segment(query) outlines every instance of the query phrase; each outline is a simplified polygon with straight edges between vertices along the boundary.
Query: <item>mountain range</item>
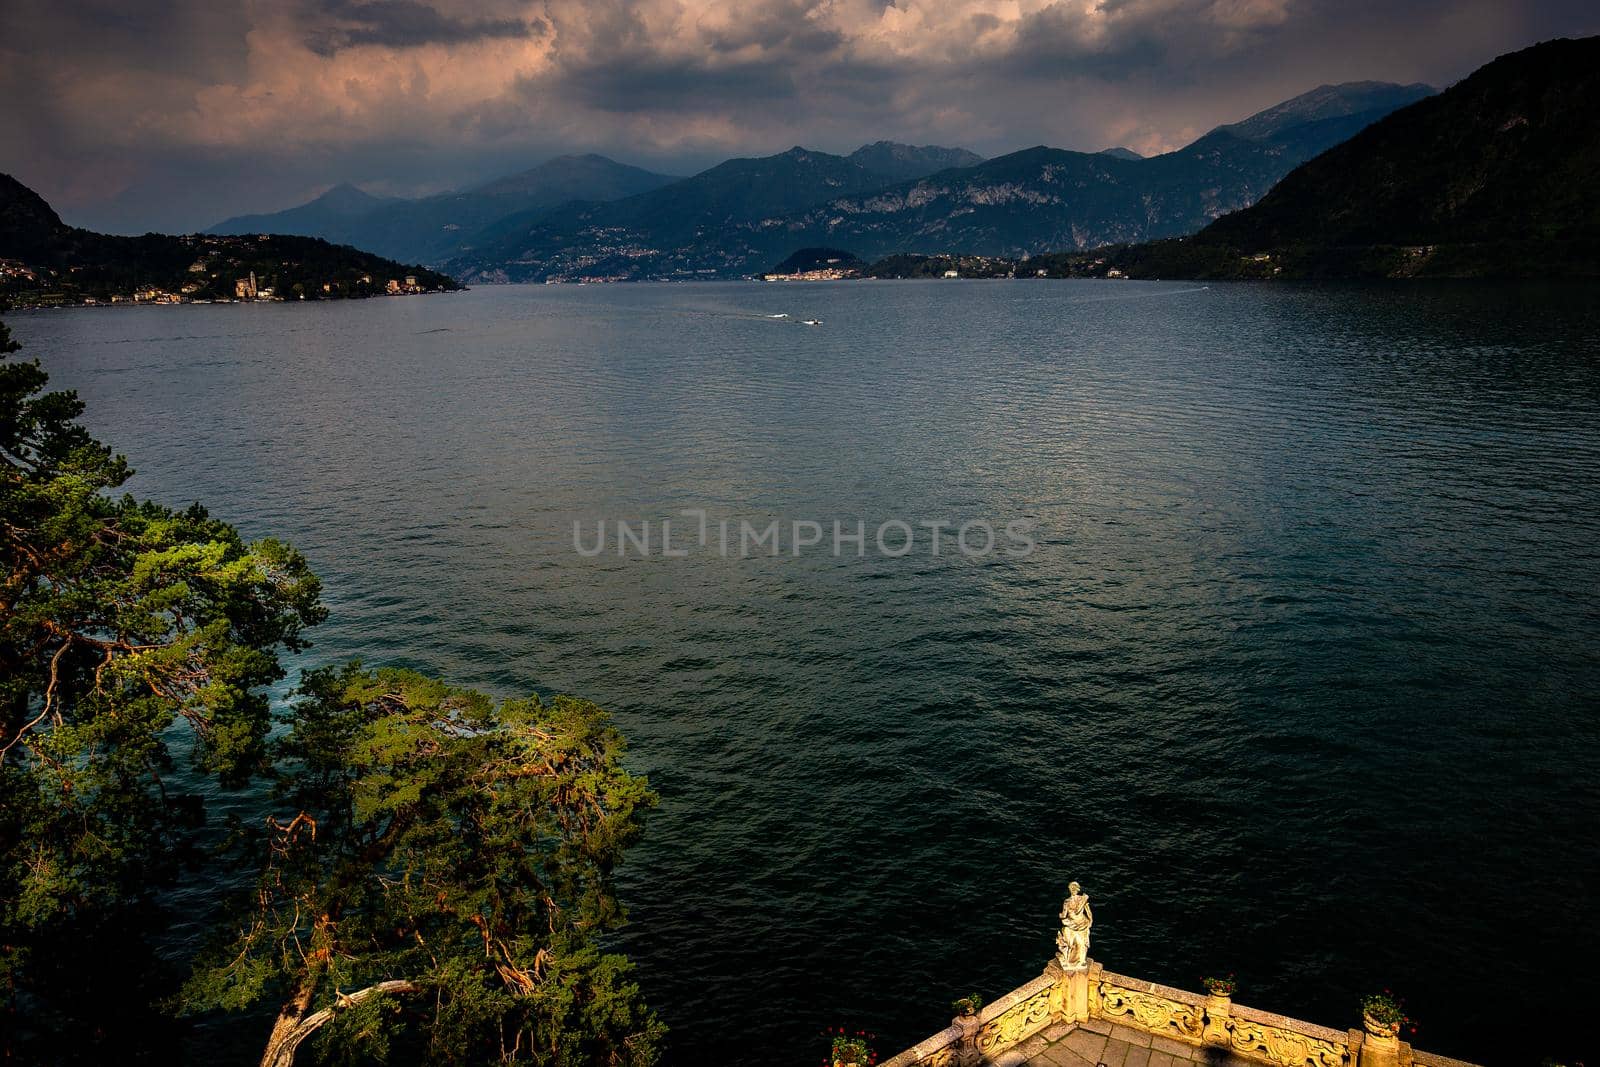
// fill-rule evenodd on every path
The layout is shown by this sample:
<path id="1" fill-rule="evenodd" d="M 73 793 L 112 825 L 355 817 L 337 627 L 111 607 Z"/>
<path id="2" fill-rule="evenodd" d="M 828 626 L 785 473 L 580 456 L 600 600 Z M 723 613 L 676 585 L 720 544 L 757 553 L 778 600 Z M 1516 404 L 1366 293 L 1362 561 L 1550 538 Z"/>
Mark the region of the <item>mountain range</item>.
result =
<path id="1" fill-rule="evenodd" d="M 1507 253 L 1517 246 L 1546 245 L 1546 254 L 1561 255 L 1553 243 L 1587 247 L 1587 259 L 1600 244 L 1600 195 L 1596 194 L 1595 175 L 1600 168 L 1600 37 L 1547 42 L 1497 59 L 1440 95 L 1393 115 L 1291 174 L 1253 209 L 1219 220 L 1196 240 L 1249 253 L 1273 252 L 1328 261 L 1336 249 L 1382 258 L 1379 249 L 1389 249 L 1404 273 L 1479 273 L 1517 261 Z M 1467 270 L 1472 259 L 1482 260 L 1481 269 Z"/>
<path id="2" fill-rule="evenodd" d="M 231 218 L 208 229 L 207 233 L 236 235 L 270 233 L 324 236 L 357 219 L 402 201 L 397 198 L 373 196 L 348 183 L 335 186 L 315 199 L 297 207 L 269 214 L 252 214 Z"/>
<path id="3" fill-rule="evenodd" d="M 1434 92 L 1429 86 L 1360 82 L 1319 88 L 1208 134 L 1182 149 L 1145 159 L 1123 147 L 1092 153 L 1037 147 L 987 160 L 965 149 L 877 142 L 842 156 L 798 147 L 773 156 L 729 160 L 688 178 L 674 179 L 596 156 L 560 157 L 530 171 L 468 190 L 416 200 L 362 203 L 344 186 L 290 211 L 228 220 L 209 232 L 298 232 L 440 267 L 468 281 L 514 281 L 592 277 L 624 279 L 741 276 L 761 271 L 799 247 L 832 245 L 872 258 L 895 252 L 951 250 L 989 255 L 1015 255 L 1192 233 L 1216 217 L 1258 200 L 1284 173 L 1388 113 Z"/>
<path id="4" fill-rule="evenodd" d="M 639 197 L 686 180 L 622 164 L 598 154 L 557 157 L 529 170 L 464 190 L 413 200 L 371 201 L 364 209 L 356 198 L 367 195 L 348 185 L 338 186 L 307 204 L 272 214 L 234 217 L 207 229 L 208 233 L 297 233 L 352 245 L 402 259 L 439 264 L 462 255 L 566 206 L 576 210 L 588 205 Z M 881 185 L 981 161 L 981 157 L 961 149 L 909 146 L 882 141 L 860 148 L 832 170 L 789 173 L 779 164 L 749 175 L 767 187 L 754 192 L 744 189 L 738 177 L 745 169 L 734 165 L 760 161 L 730 161 L 692 178 L 703 207 L 707 197 L 723 199 L 732 212 L 748 211 L 755 201 L 804 206 L 830 194 Z"/>
<path id="5" fill-rule="evenodd" d="M 468 280 L 725 277 L 760 273 L 787 256 L 780 274 L 1158 277 L 1240 278 L 1600 275 L 1600 196 L 1591 177 L 1600 165 L 1600 37 L 1551 41 L 1501 57 L 1446 90 L 1366 82 L 1322 87 L 1209 133 L 1182 149 L 1147 158 L 1122 148 L 1084 154 L 1037 146 L 985 161 L 964 150 L 877 142 L 844 157 L 797 147 L 773 156 L 729 160 L 689 178 L 675 179 L 593 156 L 566 157 L 470 190 L 417 200 L 385 200 L 344 185 L 290 211 L 229 221 L 247 235 L 111 237 L 68 226 L 31 190 L 0 174 L 0 293 L 46 303 L 154 286 L 186 299 L 223 298 L 250 271 L 277 292 L 312 299 L 453 287 L 450 278 L 322 239 L 269 232 L 299 226 L 345 241 L 422 243 Z"/>
<path id="6" fill-rule="evenodd" d="M 214 234 L 293 233 L 351 245 L 410 262 L 439 263 L 457 254 L 478 230 L 499 219 L 527 211 L 541 212 L 573 201 L 621 199 L 674 182 L 679 178 L 622 164 L 599 154 L 559 156 L 531 169 L 464 190 L 414 200 L 373 198 L 350 186 L 340 184 L 309 203 L 277 213 L 234 217 L 205 230 Z"/>
<path id="7" fill-rule="evenodd" d="M 1600 198 L 1594 176 L 1600 166 L 1600 37 L 1549 41 L 1500 57 L 1443 92 L 1394 113 L 1288 174 L 1258 204 L 1219 219 L 1187 240 L 1163 242 L 1113 253 L 1104 260 L 1134 277 L 1351 277 L 1600 275 Z"/>
<path id="8" fill-rule="evenodd" d="M 576 205 L 501 221 L 486 229 L 445 268 L 467 280 L 517 281 L 591 277 L 618 279 L 739 276 L 760 271 L 799 247 L 838 247 L 870 259 L 893 253 L 951 251 L 1004 257 L 1190 234 L 1221 215 L 1254 202 L 1294 167 L 1387 114 L 1433 92 L 1428 86 L 1355 83 L 1321 87 L 1230 127 L 1216 129 L 1183 149 L 1146 159 L 1115 152 L 1088 153 L 1038 147 L 893 183 L 882 182 L 860 159 L 864 149 L 844 158 L 797 147 L 774 157 L 732 160 L 680 182 L 612 203 Z"/>

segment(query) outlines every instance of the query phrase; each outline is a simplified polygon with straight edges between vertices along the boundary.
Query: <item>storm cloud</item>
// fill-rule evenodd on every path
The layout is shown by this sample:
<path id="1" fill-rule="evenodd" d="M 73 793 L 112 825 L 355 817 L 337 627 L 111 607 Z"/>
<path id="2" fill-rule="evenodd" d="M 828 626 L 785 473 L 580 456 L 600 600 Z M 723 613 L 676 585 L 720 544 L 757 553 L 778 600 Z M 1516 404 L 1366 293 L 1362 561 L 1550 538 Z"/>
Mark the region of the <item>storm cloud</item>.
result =
<path id="1" fill-rule="evenodd" d="M 454 17 L 420 0 L 347 0 L 327 5 L 320 21 L 326 23 L 308 31 L 305 37 L 307 47 L 320 56 L 330 56 L 343 49 L 368 45 L 399 49 L 414 48 L 432 44 L 455 45 L 487 39 L 526 37 L 542 30 L 545 24 L 542 19 L 509 17 L 491 18 Z"/>
<path id="2" fill-rule="evenodd" d="M 229 214 L 286 207 L 344 180 L 384 193 L 419 194 L 469 184 L 567 151 L 598 151 L 634 163 L 685 174 L 730 155 L 760 155 L 798 144 L 838 152 L 881 138 L 966 147 L 988 155 L 1036 144 L 1091 150 L 1122 144 L 1146 153 L 1164 150 L 1320 83 L 1372 79 L 1447 85 L 1493 57 L 1539 40 L 1600 32 L 1600 11 L 1588 0 L 1003 0 L 282 0 L 230 3 L 215 0 L 8 0 L 0 9 L 0 168 L 38 189 L 72 222 L 121 232 L 199 228 Z"/>

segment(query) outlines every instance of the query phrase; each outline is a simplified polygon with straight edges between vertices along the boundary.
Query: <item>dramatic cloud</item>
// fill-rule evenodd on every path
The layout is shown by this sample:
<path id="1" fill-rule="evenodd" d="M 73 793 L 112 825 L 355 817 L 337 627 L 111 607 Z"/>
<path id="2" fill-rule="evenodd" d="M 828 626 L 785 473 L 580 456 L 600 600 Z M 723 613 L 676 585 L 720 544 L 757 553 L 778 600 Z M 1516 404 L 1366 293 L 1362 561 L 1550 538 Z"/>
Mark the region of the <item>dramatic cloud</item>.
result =
<path id="1" fill-rule="evenodd" d="M 495 0 L 141 0 L 5 0 L 0 14 L 0 167 L 41 190 L 71 221 L 124 231 L 194 228 L 236 212 L 287 207 L 340 180 L 391 193 L 432 192 L 519 169 L 561 151 L 598 151 L 660 169 L 688 172 L 731 154 L 765 154 L 797 143 L 837 152 L 879 138 L 963 146 L 989 155 L 1040 143 L 1091 150 L 1117 144 L 1158 152 L 1323 82 L 1371 79 L 1447 84 L 1497 54 L 1546 38 L 1600 31 L 1600 14 L 1590 0 L 1511 4 L 1502 0 Z"/>
<path id="2" fill-rule="evenodd" d="M 452 17 L 418 0 L 349 0 L 329 5 L 326 13 L 331 24 L 310 30 L 304 37 L 307 48 L 321 56 L 330 56 L 342 49 L 364 45 L 375 45 L 401 49 L 433 44 L 451 45 L 486 39 L 527 37 L 544 27 L 542 19 L 513 17 L 491 18 Z"/>

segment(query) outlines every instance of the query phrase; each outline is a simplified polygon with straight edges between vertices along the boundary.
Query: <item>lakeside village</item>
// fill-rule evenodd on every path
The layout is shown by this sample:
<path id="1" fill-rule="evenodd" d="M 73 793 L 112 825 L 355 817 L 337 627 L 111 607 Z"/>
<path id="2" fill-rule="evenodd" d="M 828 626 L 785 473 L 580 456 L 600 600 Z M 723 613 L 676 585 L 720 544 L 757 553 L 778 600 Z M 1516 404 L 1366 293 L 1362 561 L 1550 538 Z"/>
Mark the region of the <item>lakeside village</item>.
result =
<path id="1" fill-rule="evenodd" d="M 0 258 L 0 294 L 15 308 L 234 303 L 348 299 L 425 294 L 457 288 L 443 275 L 311 239 L 257 235 L 243 237 L 194 234 L 162 239 L 162 245 L 146 245 L 143 238 L 114 239 L 123 255 L 43 265 L 14 258 Z"/>
<path id="2" fill-rule="evenodd" d="M 234 279 L 234 296 L 198 296 L 202 287 L 196 282 L 185 283 L 175 292 L 154 286 L 138 287 L 127 293 L 113 292 L 102 297 L 86 295 L 74 300 L 65 292 L 42 290 L 31 299 L 19 299 L 12 305 L 19 308 L 40 308 L 66 306 L 105 306 L 121 304 L 146 304 L 167 305 L 282 301 L 288 299 L 273 286 L 260 284 L 252 270 L 246 277 Z M 0 286 L 18 282 L 23 289 L 49 285 L 49 277 L 40 278 L 40 273 L 15 260 L 0 260 Z M 416 275 L 407 275 L 400 279 L 388 278 L 380 292 L 361 295 L 396 295 L 419 294 L 435 291 L 420 285 Z M 340 282 L 324 282 L 320 288 L 326 299 L 342 294 Z M 362 286 L 372 286 L 375 282 L 370 274 L 363 274 L 359 280 Z M 301 300 L 307 299 L 303 291 L 292 295 Z M 197 263 L 189 269 L 204 269 L 204 263 Z"/>
<path id="3" fill-rule="evenodd" d="M 247 277 L 235 279 L 234 301 L 222 300 L 192 300 L 188 302 L 229 302 L 285 300 L 284 296 L 276 292 L 273 286 L 260 286 L 253 270 Z M 430 291 L 420 285 L 416 275 L 407 275 L 402 279 L 388 279 L 384 284 L 382 295 L 418 294 Z M 184 303 L 184 294 L 164 293 L 154 288 L 134 293 L 134 301 L 144 300 L 161 303 Z M 338 283 L 324 282 L 321 287 L 324 294 L 334 294 Z M 371 274 L 362 274 L 359 281 L 362 286 L 372 286 L 374 282 Z M 297 298 L 306 299 L 302 292 Z"/>
<path id="4" fill-rule="evenodd" d="M 804 248 L 759 277 L 766 282 L 804 282 L 883 279 L 938 279 L 1127 278 L 1127 272 L 1109 257 L 1114 250 L 1091 250 L 1015 258 L 965 254 L 894 254 L 869 263 L 847 251 L 828 248 Z"/>

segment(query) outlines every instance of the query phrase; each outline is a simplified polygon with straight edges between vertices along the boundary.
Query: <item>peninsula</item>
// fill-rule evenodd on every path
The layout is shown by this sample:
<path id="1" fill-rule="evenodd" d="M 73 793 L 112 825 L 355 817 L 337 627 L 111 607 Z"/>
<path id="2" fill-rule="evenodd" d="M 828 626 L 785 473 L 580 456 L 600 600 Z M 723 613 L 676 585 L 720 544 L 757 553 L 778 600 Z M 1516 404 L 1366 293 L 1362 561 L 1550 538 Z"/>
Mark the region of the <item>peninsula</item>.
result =
<path id="1" fill-rule="evenodd" d="M 67 225 L 42 197 L 9 175 L 0 174 L 0 299 L 17 308 L 135 303 L 170 304 L 245 301 L 326 300 L 451 291 L 460 286 L 446 275 L 315 238 L 267 234 L 232 236 L 207 234 L 120 236 L 103 234 Z"/>

